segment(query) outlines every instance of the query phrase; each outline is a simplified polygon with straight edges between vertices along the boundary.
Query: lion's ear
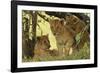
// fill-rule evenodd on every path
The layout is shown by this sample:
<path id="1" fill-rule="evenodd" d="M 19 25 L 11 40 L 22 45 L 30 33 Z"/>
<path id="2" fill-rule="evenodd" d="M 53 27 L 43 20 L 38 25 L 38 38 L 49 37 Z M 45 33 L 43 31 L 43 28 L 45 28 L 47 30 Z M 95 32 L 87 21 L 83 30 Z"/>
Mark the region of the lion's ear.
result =
<path id="1" fill-rule="evenodd" d="M 38 42 L 41 38 L 39 37 L 37 37 Z"/>
<path id="2" fill-rule="evenodd" d="M 60 21 L 62 25 L 65 25 L 66 23 L 64 19 L 61 19 Z"/>

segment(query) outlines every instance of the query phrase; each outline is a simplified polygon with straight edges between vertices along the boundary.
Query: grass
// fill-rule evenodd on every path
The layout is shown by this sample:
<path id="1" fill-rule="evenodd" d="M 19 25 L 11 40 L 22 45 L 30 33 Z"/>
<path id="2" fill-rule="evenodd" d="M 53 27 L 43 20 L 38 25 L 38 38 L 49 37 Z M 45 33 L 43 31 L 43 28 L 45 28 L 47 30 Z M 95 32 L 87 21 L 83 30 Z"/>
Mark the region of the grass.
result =
<path id="1" fill-rule="evenodd" d="M 76 60 L 89 59 L 90 57 L 90 49 L 89 45 L 86 44 L 88 43 L 85 43 L 83 48 L 82 48 L 78 51 L 73 52 L 73 54 L 68 56 L 69 55 L 63 56 L 65 57 L 61 56 L 55 56 L 47 55 L 43 57 L 38 57 L 30 58 L 32 57 L 24 59 L 23 58 L 23 62 L 36 62 L 47 61 L 51 61 L 64 60 Z"/>

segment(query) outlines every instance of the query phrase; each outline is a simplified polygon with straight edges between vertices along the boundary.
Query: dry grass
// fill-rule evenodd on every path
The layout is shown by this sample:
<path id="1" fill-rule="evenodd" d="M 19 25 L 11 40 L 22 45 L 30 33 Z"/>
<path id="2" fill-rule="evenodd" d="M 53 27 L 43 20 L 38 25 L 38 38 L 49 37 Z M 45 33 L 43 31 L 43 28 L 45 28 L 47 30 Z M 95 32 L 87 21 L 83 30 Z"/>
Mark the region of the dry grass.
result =
<path id="1" fill-rule="evenodd" d="M 50 54 L 46 54 L 46 55 L 39 57 L 41 56 L 36 56 L 32 58 L 31 57 L 29 58 L 23 59 L 23 62 L 36 62 L 47 61 L 51 61 L 64 60 L 76 60 L 89 59 L 90 57 L 90 49 L 89 45 L 88 45 L 85 43 L 84 47 L 79 50 L 80 51 L 75 51 L 73 54 L 68 56 L 69 55 L 63 56 L 54 56 Z"/>

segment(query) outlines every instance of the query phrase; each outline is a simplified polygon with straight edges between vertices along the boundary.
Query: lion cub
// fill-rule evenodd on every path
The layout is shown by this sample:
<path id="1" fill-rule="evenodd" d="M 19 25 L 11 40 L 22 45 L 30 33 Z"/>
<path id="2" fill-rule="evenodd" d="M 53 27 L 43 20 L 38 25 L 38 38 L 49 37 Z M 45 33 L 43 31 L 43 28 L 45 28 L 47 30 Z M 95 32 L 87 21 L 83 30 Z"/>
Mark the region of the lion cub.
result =
<path id="1" fill-rule="evenodd" d="M 50 47 L 50 43 L 48 39 L 48 35 L 42 35 L 44 36 L 37 37 L 37 39 L 34 49 L 33 54 L 34 52 L 34 57 L 41 58 L 42 58 L 48 55 L 50 53 L 48 51 Z"/>
<path id="2" fill-rule="evenodd" d="M 75 32 L 72 30 L 67 26 L 65 28 L 64 20 L 62 19 L 55 19 L 50 21 L 50 25 L 52 32 L 56 38 L 57 44 L 59 51 L 59 55 L 67 55 L 65 54 L 70 55 L 71 55 L 73 51 L 73 47 L 75 42 L 74 36 L 75 38 Z"/>
<path id="3" fill-rule="evenodd" d="M 83 29 L 87 27 L 85 26 L 88 26 L 86 30 L 84 32 L 80 37 L 81 37 L 80 42 L 77 46 L 78 49 L 81 49 L 84 45 L 85 42 L 90 42 L 90 38 L 89 34 L 91 34 L 87 31 L 91 29 L 89 29 L 89 24 L 87 24 L 76 16 L 74 15 L 68 15 L 70 16 L 66 16 L 66 26 L 68 26 L 74 31 L 75 31 L 76 34 L 74 35 L 76 35 L 83 32 Z"/>

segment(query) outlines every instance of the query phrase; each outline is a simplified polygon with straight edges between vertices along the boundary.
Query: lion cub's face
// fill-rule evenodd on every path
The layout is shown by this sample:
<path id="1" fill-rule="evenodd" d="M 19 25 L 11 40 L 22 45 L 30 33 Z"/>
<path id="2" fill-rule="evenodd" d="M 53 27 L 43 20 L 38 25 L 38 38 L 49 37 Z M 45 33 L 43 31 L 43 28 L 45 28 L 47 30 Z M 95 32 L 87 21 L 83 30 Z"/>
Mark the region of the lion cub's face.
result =
<path id="1" fill-rule="evenodd" d="M 52 31 L 55 36 L 56 36 L 62 33 L 63 32 L 63 28 L 64 22 L 63 20 L 55 19 L 56 20 L 51 20 L 50 22 L 50 26 Z"/>
<path id="2" fill-rule="evenodd" d="M 49 55 L 47 54 L 50 47 L 50 43 L 48 37 L 48 35 L 44 35 L 44 36 L 37 37 L 37 39 L 34 50 L 33 53 L 34 51 L 34 57 L 39 57 L 37 58 L 46 57 L 44 56 Z"/>
<path id="3" fill-rule="evenodd" d="M 37 42 L 36 43 L 37 47 L 35 48 L 44 49 L 49 49 L 50 47 L 50 42 L 48 38 L 48 35 L 43 35 L 45 36 L 37 37 Z"/>
<path id="4" fill-rule="evenodd" d="M 86 25 L 84 21 L 80 20 L 79 18 L 74 15 L 69 15 L 71 16 L 66 16 L 66 25 L 70 27 L 72 29 L 74 30 L 72 31 L 76 31 L 74 32 L 79 33 L 85 26 Z"/>

